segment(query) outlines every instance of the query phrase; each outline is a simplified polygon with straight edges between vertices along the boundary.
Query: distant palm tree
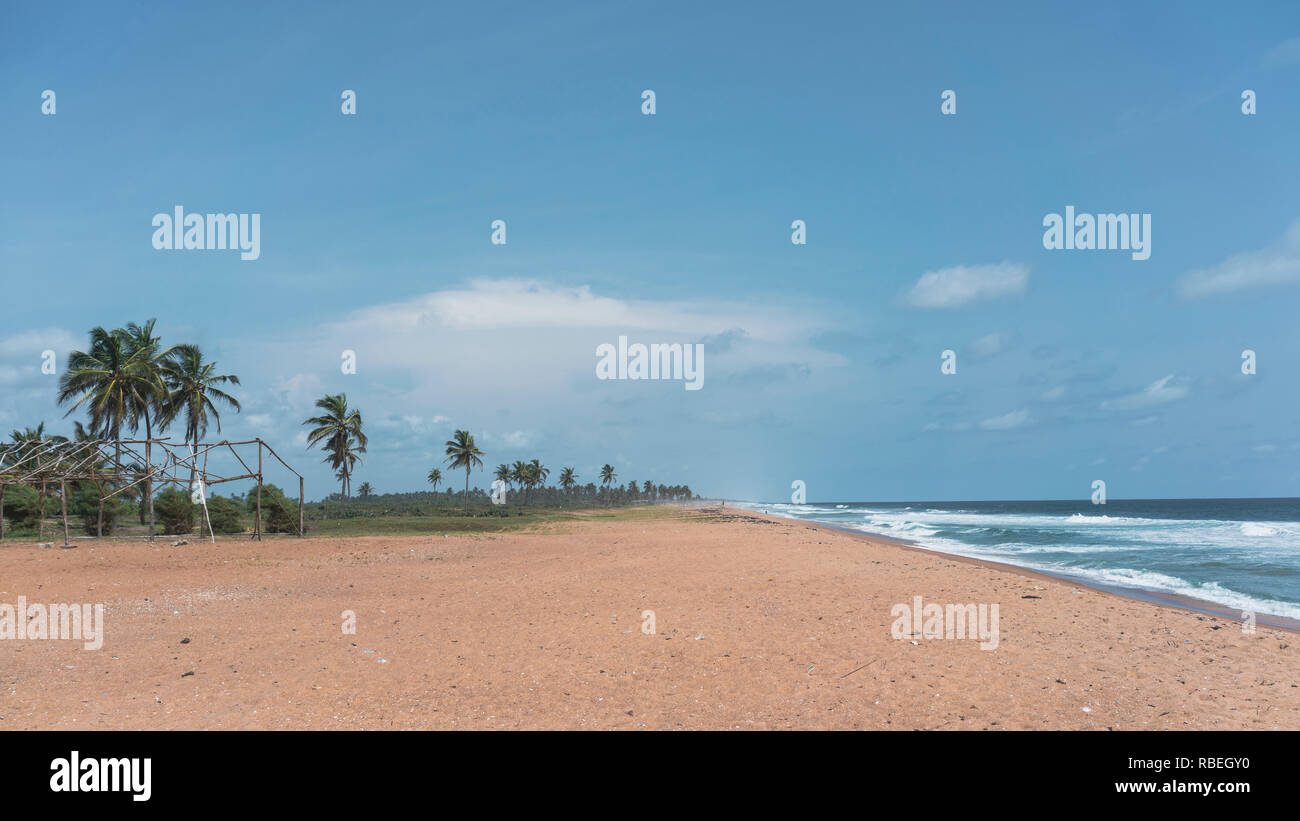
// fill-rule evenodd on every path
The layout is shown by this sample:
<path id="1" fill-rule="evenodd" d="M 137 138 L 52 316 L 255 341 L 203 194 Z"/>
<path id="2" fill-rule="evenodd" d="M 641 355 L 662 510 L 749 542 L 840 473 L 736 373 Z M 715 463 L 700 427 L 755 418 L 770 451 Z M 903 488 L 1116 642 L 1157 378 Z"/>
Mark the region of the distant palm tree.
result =
<path id="1" fill-rule="evenodd" d="M 652 499 L 654 492 L 654 483 L 648 479 L 643 482 L 642 494 L 648 499 Z"/>
<path id="2" fill-rule="evenodd" d="M 197 444 L 206 433 L 210 414 L 219 432 L 221 428 L 217 402 L 224 403 L 238 412 L 242 409 L 238 400 L 217 386 L 226 384 L 240 385 L 239 377 L 234 375 L 220 375 L 215 373 L 216 362 L 205 362 L 200 348 L 195 345 L 178 345 L 171 349 L 169 357 L 161 363 L 162 377 L 168 391 L 161 427 L 166 428 L 182 417 L 184 421 L 184 442 L 191 446 L 190 488 L 194 487 L 194 479 L 197 469 Z"/>
<path id="3" fill-rule="evenodd" d="M 600 479 L 605 488 L 608 495 L 610 485 L 617 477 L 614 468 L 608 464 L 604 464 L 600 471 Z"/>
<path id="4" fill-rule="evenodd" d="M 469 475 L 472 467 L 477 466 L 481 468 L 483 452 L 477 448 L 472 434 L 464 430 L 458 430 L 453 433 L 453 438 L 445 443 L 445 452 L 449 466 L 453 469 L 464 467 L 466 473 L 465 496 L 465 507 L 467 511 L 469 502 L 468 489 Z"/>
<path id="5" fill-rule="evenodd" d="M 511 470 L 509 466 L 503 463 L 497 466 L 494 473 L 495 479 L 505 483 L 509 489 L 511 482 Z"/>
<path id="6" fill-rule="evenodd" d="M 559 484 L 565 491 L 567 496 L 571 493 L 571 489 L 576 483 L 578 477 L 573 467 L 565 467 L 562 470 L 558 480 Z"/>
<path id="7" fill-rule="evenodd" d="M 367 498 L 371 496 L 374 490 L 368 481 L 362 483 L 358 490 L 358 496 L 361 498 Z"/>
<path id="8" fill-rule="evenodd" d="M 527 504 L 527 488 L 528 464 L 518 459 L 511 467 L 510 472 L 511 481 L 519 485 L 524 494 L 523 504 Z"/>
<path id="9" fill-rule="evenodd" d="M 433 486 L 435 494 L 436 493 L 438 485 L 444 480 L 440 469 L 435 467 L 429 473 L 426 480 Z"/>
<path id="10" fill-rule="evenodd" d="M 357 409 L 348 407 L 346 394 L 327 395 L 314 404 L 326 412 L 322 415 L 309 418 L 302 424 L 317 426 L 308 433 L 308 448 L 321 442 L 326 455 L 323 460 L 335 470 L 341 485 L 339 509 L 342 514 L 344 501 L 347 497 L 353 467 L 360 458 L 359 454 L 366 452 L 367 439 L 362 429 L 363 425 L 361 414 Z"/>
<path id="11" fill-rule="evenodd" d="M 539 459 L 532 459 L 528 465 L 528 475 L 531 487 L 543 487 L 550 474 L 550 470 L 543 465 Z"/>

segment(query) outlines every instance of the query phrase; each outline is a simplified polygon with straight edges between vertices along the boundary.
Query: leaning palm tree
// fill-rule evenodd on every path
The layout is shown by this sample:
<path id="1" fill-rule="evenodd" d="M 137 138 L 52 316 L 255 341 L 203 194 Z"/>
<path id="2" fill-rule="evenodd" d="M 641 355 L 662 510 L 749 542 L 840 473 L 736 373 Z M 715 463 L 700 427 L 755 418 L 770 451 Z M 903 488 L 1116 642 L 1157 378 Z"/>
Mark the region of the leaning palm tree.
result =
<path id="1" fill-rule="evenodd" d="M 468 492 L 469 475 L 472 467 L 477 466 L 481 468 L 483 464 L 482 460 L 483 452 L 477 448 L 472 434 L 464 430 L 456 430 L 452 438 L 445 443 L 445 454 L 450 468 L 455 469 L 464 467 L 466 473 L 465 496 L 465 509 L 468 510 L 469 497 Z"/>
<path id="2" fill-rule="evenodd" d="M 136 361 L 140 374 L 132 399 L 132 420 L 142 420 L 145 427 L 145 460 L 146 474 L 152 469 L 151 456 L 152 423 L 165 414 L 169 396 L 163 377 L 163 366 L 174 354 L 175 348 L 161 349 L 160 338 L 153 335 L 156 319 L 151 318 L 141 326 L 130 322 L 124 331 L 130 356 Z M 141 488 L 142 501 L 147 500 L 149 534 L 152 539 L 154 532 L 154 508 L 151 476 L 146 475 Z M 140 513 L 142 524 L 145 513 L 143 504 Z"/>
<path id="3" fill-rule="evenodd" d="M 573 467 L 566 467 L 562 469 L 558 481 L 561 487 L 565 490 L 566 496 L 570 495 L 572 487 L 575 485 L 578 477 Z"/>
<path id="4" fill-rule="evenodd" d="M 600 479 L 606 490 L 607 496 L 609 495 L 609 488 L 611 484 L 617 477 L 614 468 L 608 464 L 604 464 L 600 471 Z"/>
<path id="5" fill-rule="evenodd" d="M 326 413 L 306 419 L 302 424 L 315 426 L 308 434 L 308 448 L 320 443 L 326 455 L 323 461 L 335 470 L 341 485 L 339 508 L 341 515 L 350 484 L 351 472 L 361 453 L 366 452 L 367 439 L 362 429 L 363 425 L 361 414 L 357 409 L 348 407 L 346 394 L 327 395 L 314 404 Z"/>
<path id="6" fill-rule="evenodd" d="M 162 377 L 168 392 L 160 425 L 161 431 L 180 419 L 184 421 L 184 442 L 191 447 L 191 465 L 189 486 L 193 489 L 197 467 L 197 444 L 206 433 L 210 415 L 219 433 L 221 429 L 218 403 L 225 404 L 238 413 L 241 409 L 239 401 L 218 386 L 225 385 L 240 385 L 239 377 L 232 374 L 222 375 L 215 373 L 216 362 L 205 362 L 199 346 L 186 344 L 175 346 L 166 360 L 162 361 Z"/>

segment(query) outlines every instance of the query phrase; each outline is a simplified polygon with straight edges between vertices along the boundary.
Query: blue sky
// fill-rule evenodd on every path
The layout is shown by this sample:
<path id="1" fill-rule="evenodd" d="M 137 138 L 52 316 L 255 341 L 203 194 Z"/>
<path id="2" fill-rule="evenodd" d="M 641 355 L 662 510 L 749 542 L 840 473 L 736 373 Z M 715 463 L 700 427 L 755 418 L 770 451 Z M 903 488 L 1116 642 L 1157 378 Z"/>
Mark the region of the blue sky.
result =
<path id="1" fill-rule="evenodd" d="M 373 445 L 355 477 L 383 491 L 417 489 L 455 427 L 473 430 L 492 464 L 536 457 L 554 468 L 573 464 L 585 483 L 606 460 L 626 479 L 684 482 L 709 495 L 784 501 L 799 478 L 813 500 L 1088 498 L 1095 478 L 1115 497 L 1300 496 L 1299 364 L 1300 204 L 1300 6 L 1279 1 L 1226 12 L 1219 4 L 929 4 L 603 4 L 225 4 L 219 12 L 149 3 L 130 15 L 99 5 L 7 4 L 0 32 L 0 275 L 10 306 L 0 333 L 0 431 L 44 421 L 70 432 L 39 354 L 84 346 L 88 328 L 156 317 L 165 342 L 197 341 L 222 371 L 240 374 L 243 414 L 223 417 L 223 436 L 261 436 L 307 474 L 309 497 L 330 492 L 331 476 L 304 447 L 301 424 L 318 396 L 343 390 L 363 412 Z M 594 348 L 623 334 L 638 342 L 704 342 L 706 384 L 596 380 Z M 188 211 L 261 214 L 261 258 L 242 262 L 237 252 L 154 250 L 151 219 L 179 204 Z M 1151 214 L 1152 257 L 1138 262 L 1122 251 L 1044 250 L 1042 219 L 1070 205 L 1082 212 Z M 489 243 L 492 220 L 507 222 L 507 245 Z M 340 373 L 341 350 L 357 351 L 358 373 Z M 342 90 L 356 90 L 357 115 L 340 113 Z M 1257 351 L 1258 373 L 1241 374 L 1241 351 Z M 57 92 L 57 114 L 41 115 L 42 90 Z M 1258 114 L 1241 114 L 1242 89 L 1256 92 Z M 957 352 L 957 374 L 941 374 L 941 351 Z M 790 243 L 794 219 L 807 222 L 807 245 Z M 957 92 L 957 114 L 939 112 L 944 89 Z M 642 90 L 655 90 L 657 113 L 641 114 Z"/>

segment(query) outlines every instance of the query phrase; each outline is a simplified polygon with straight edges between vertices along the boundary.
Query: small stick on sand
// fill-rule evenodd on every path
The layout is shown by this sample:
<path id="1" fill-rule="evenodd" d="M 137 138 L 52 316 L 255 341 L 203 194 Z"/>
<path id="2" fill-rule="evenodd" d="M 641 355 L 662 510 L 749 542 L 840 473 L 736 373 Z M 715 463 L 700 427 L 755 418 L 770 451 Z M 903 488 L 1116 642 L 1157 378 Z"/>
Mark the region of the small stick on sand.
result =
<path id="1" fill-rule="evenodd" d="M 877 659 L 873 659 L 865 664 L 843 675 L 841 678 L 846 678 L 850 675 L 857 672 L 873 663 Z"/>

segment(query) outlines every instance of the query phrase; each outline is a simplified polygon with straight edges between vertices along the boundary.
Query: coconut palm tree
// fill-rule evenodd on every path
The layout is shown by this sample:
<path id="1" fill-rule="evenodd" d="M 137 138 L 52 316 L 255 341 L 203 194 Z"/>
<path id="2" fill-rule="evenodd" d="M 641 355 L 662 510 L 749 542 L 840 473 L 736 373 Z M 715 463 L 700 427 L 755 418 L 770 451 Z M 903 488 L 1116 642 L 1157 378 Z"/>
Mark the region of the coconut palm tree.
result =
<path id="1" fill-rule="evenodd" d="M 472 467 L 477 466 L 481 468 L 483 452 L 477 448 L 472 434 L 464 430 L 456 430 L 452 438 L 445 443 L 445 453 L 449 466 L 453 469 L 464 467 L 466 472 L 465 495 L 465 508 L 467 511 L 469 502 L 468 489 L 469 476 Z"/>
<path id="2" fill-rule="evenodd" d="M 517 460 L 511 467 L 510 472 L 511 481 L 519 485 L 524 494 L 523 503 L 527 504 L 527 489 L 528 485 L 527 480 L 528 467 L 526 463 L 521 460 Z"/>
<path id="3" fill-rule="evenodd" d="M 608 496 L 610 484 L 617 478 L 614 467 L 606 463 L 600 470 L 600 476 L 601 482 L 605 487 Z"/>
<path id="4" fill-rule="evenodd" d="M 427 477 L 427 481 L 433 486 L 435 494 L 437 490 L 437 486 L 444 480 L 442 474 L 439 468 L 432 468 Z"/>
<path id="5" fill-rule="evenodd" d="M 369 498 L 373 493 L 373 489 L 368 481 L 362 483 L 358 490 L 358 494 L 359 498 Z"/>
<path id="6" fill-rule="evenodd" d="M 316 407 L 323 410 L 324 414 L 306 419 L 302 424 L 315 426 L 308 434 L 308 448 L 320 443 L 326 455 L 323 461 L 335 470 L 341 485 L 339 508 L 341 514 L 348 491 L 352 469 L 360 458 L 359 454 L 366 452 L 367 439 L 363 431 L 362 415 L 358 409 L 348 407 L 346 393 L 335 395 L 327 395 L 315 403 Z"/>
<path id="7" fill-rule="evenodd" d="M 573 467 L 565 467 L 562 470 L 558 480 L 559 484 L 566 491 L 566 496 L 570 495 L 572 487 L 575 485 L 578 477 Z"/>
<path id="8" fill-rule="evenodd" d="M 511 489 L 511 470 L 509 466 L 503 463 L 497 466 L 494 472 L 494 478 L 506 484 L 508 489 Z"/>
<path id="9" fill-rule="evenodd" d="M 239 377 L 232 374 L 222 375 L 215 373 L 216 362 L 206 362 L 198 345 L 176 345 L 161 364 L 162 378 L 168 392 L 160 426 L 162 430 L 179 420 L 184 420 L 184 442 L 191 447 L 190 487 L 194 488 L 194 478 L 197 471 L 197 444 L 206 433 L 210 416 L 219 433 L 221 429 L 218 403 L 225 404 L 238 413 L 242 409 L 239 401 L 218 386 L 225 385 L 240 385 Z"/>
<path id="10" fill-rule="evenodd" d="M 132 400 L 134 417 L 144 422 L 146 436 L 145 451 L 146 474 L 152 469 L 151 454 L 152 422 L 165 415 L 169 394 L 163 379 L 163 367 L 165 362 L 173 356 L 175 348 L 161 349 L 160 344 L 161 340 L 152 333 L 157 319 L 151 318 L 142 325 L 128 323 L 125 330 L 128 351 L 140 370 L 140 379 Z M 143 500 L 147 500 L 149 534 L 152 539 L 154 532 L 154 512 L 152 478 L 146 475 L 141 489 Z M 146 505 L 142 505 L 140 510 L 141 524 L 144 518 Z"/>
<path id="11" fill-rule="evenodd" d="M 91 429 L 109 437 L 115 442 L 115 468 L 121 469 L 121 435 L 123 427 L 131 427 L 138 411 L 139 397 L 153 389 L 145 370 L 141 366 L 142 352 L 134 347 L 123 330 L 109 331 L 98 325 L 90 331 L 89 351 L 72 351 L 68 357 L 67 365 L 59 380 L 57 399 L 59 406 L 73 402 L 65 417 L 85 406 Z"/>
<path id="12" fill-rule="evenodd" d="M 526 467 L 526 474 L 528 478 L 528 484 L 530 488 L 544 487 L 546 481 L 550 474 L 550 470 L 543 465 L 539 459 L 532 459 Z"/>

